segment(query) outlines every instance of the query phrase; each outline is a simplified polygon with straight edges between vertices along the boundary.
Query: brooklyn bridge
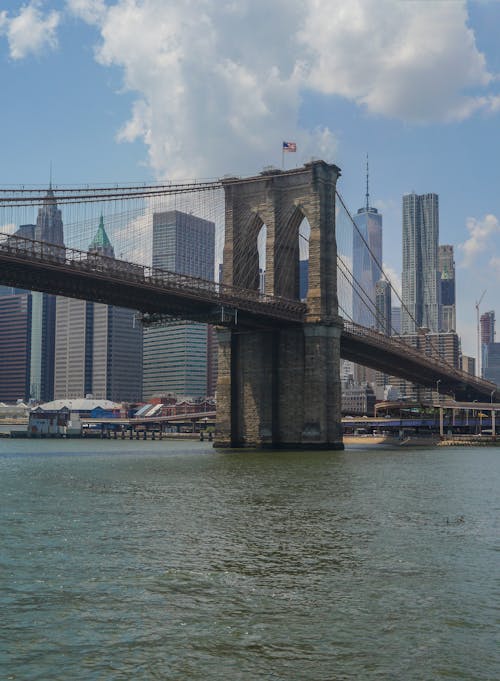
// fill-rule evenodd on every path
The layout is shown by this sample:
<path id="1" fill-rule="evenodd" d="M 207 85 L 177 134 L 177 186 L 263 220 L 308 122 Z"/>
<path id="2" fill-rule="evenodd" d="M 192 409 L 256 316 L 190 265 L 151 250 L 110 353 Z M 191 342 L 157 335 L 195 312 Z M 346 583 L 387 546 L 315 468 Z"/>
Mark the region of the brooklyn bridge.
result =
<path id="1" fill-rule="evenodd" d="M 207 322 L 216 325 L 218 339 L 217 446 L 261 446 L 335 449 L 342 447 L 340 364 L 342 358 L 409 381 L 453 395 L 458 400 L 491 401 L 495 395 L 496 386 L 447 364 L 439 354 L 423 354 L 399 337 L 383 331 L 386 325 L 360 281 L 355 281 L 348 245 L 356 226 L 337 190 L 339 167 L 318 160 L 289 171 L 270 169 L 250 178 L 229 177 L 215 181 L 172 184 L 52 188 L 48 190 L 24 188 L 0 190 L 3 232 L 0 236 L 0 284 L 136 309 L 145 324 L 168 324 L 170 320 L 181 319 Z M 144 230 L 149 216 L 157 208 L 184 209 L 204 217 L 210 215 L 218 227 L 219 280 L 202 279 L 150 266 Z M 19 216 L 48 201 L 61 206 L 73 217 L 65 245 L 27 238 L 12 227 L 20 223 Z M 122 258 L 113 258 L 84 250 L 89 228 L 102 213 L 121 241 Z M 372 323 L 366 327 L 353 320 L 353 298 L 368 309 Z M 308 262 L 307 294 L 300 296 L 300 254 L 306 251 Z M 386 278 L 381 265 L 370 252 L 371 264 L 379 278 Z"/>

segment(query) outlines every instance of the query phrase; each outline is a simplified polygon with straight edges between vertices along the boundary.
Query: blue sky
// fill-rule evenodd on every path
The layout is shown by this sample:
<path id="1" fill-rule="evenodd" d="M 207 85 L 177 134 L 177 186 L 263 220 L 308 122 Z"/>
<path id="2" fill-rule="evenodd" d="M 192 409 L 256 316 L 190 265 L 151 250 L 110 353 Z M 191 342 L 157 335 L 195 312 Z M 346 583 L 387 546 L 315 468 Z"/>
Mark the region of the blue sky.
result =
<path id="1" fill-rule="evenodd" d="M 282 139 L 297 141 L 297 155 L 287 154 L 287 163 L 299 165 L 314 156 L 341 166 L 340 190 L 353 212 L 364 203 L 364 156 L 370 154 L 370 198 L 384 215 L 384 261 L 397 278 L 401 269 L 401 196 L 410 190 L 440 194 L 440 241 L 456 246 L 458 302 L 457 319 L 465 353 L 475 354 L 475 300 L 487 289 L 481 309 L 495 309 L 500 288 L 500 194 L 499 190 L 500 126 L 500 49 L 498 45 L 500 3 L 496 0 L 469 3 L 451 0 L 266 0 L 127 0 L 5 1 L 0 5 L 0 83 L 3 91 L 0 185 L 47 182 L 52 160 L 55 183 L 128 182 L 169 178 L 184 179 L 255 173 L 270 164 L 280 165 Z"/>

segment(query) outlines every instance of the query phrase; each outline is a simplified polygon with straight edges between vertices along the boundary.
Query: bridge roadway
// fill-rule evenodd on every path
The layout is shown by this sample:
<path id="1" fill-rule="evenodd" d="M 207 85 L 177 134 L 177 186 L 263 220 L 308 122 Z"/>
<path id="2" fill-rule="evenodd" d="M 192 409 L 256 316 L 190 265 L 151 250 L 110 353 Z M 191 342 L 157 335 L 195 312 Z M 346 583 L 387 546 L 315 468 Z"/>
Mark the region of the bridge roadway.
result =
<path id="1" fill-rule="evenodd" d="M 289 325 L 301 325 L 304 321 L 307 306 L 300 302 L 239 288 L 87 252 L 0 233 L 0 283 L 14 287 L 89 300 L 139 310 L 147 321 L 155 322 L 165 316 L 221 324 L 237 324 L 240 329 L 270 328 L 274 329 Z M 351 361 L 434 389 L 438 381 L 441 393 L 453 393 L 456 399 L 464 400 L 500 398 L 496 385 L 468 374 L 442 362 L 423 355 L 401 340 L 390 337 L 345 320 L 341 340 L 341 356 Z"/>
<path id="2" fill-rule="evenodd" d="M 267 296 L 257 292 L 156 268 L 149 267 L 97 254 L 15 236 L 0 234 L 0 282 L 6 285 L 136 309 L 154 320 L 159 315 L 167 315 L 176 318 L 209 321 L 216 324 L 230 318 L 243 327 L 256 328 L 267 325 L 296 324 L 302 321 L 306 308 L 303 303 L 274 296 Z"/>

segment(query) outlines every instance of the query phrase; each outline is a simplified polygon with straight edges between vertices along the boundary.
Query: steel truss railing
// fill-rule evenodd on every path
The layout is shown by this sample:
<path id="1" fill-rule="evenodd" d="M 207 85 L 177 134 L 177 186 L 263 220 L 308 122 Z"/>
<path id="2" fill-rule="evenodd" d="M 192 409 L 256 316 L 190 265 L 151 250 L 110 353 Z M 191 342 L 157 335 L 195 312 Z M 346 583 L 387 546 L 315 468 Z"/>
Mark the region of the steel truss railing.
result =
<path id="1" fill-rule="evenodd" d="M 174 293 L 182 294 L 182 298 L 223 306 L 261 315 L 268 318 L 300 323 L 303 319 L 306 309 L 305 304 L 277 296 L 266 295 L 259 292 L 219 283 L 162 269 L 133 263 L 94 253 L 11 235 L 0 233 L 0 254 L 7 255 L 24 261 L 54 266 L 71 272 L 92 273 L 125 283 L 138 283 Z"/>

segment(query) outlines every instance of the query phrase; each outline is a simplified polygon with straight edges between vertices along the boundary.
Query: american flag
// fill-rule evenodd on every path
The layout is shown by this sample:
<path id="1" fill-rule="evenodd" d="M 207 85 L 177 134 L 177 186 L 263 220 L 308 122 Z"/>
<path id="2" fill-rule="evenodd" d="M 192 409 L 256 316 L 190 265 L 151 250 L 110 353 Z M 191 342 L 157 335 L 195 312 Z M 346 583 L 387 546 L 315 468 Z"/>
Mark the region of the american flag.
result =
<path id="1" fill-rule="evenodd" d="M 283 141 L 283 151 L 292 152 L 296 152 L 297 148 L 296 147 L 296 143 L 294 142 L 289 142 Z"/>

